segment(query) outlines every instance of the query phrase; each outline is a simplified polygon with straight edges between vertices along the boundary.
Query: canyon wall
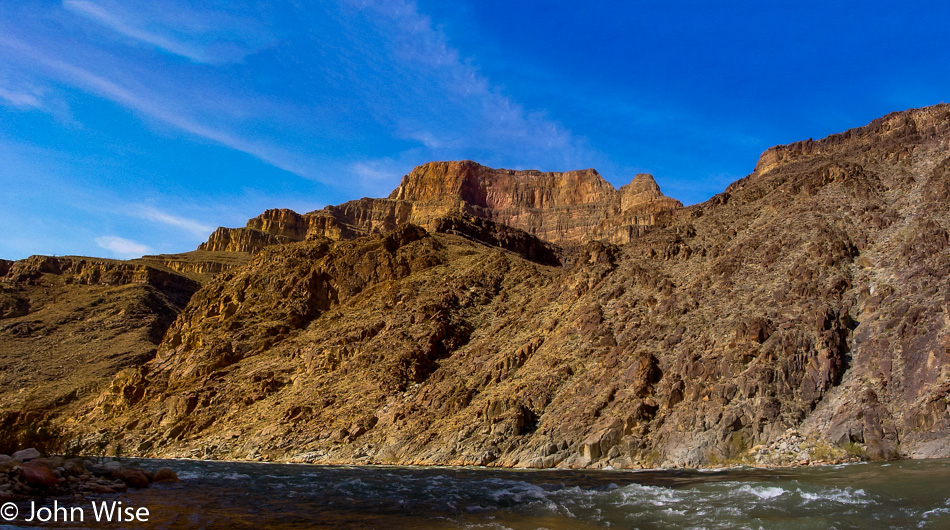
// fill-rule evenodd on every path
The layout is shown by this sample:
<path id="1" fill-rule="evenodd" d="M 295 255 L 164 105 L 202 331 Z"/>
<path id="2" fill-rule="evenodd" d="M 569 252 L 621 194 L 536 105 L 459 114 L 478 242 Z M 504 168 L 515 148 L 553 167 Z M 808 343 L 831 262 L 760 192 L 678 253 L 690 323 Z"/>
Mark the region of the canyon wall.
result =
<path id="1" fill-rule="evenodd" d="M 896 113 L 836 136 L 768 149 L 754 172 L 704 203 L 686 208 L 661 194 L 651 176 L 639 175 L 617 191 L 592 170 L 555 173 L 490 169 L 468 161 L 427 163 L 409 173 L 387 199 L 363 199 L 305 214 L 271 209 L 239 229 L 219 229 L 199 251 L 246 258 L 172 296 L 179 273 L 163 265 L 153 272 L 43 261 L 3 262 L 2 343 L 44 350 L 65 359 L 67 348 L 40 342 L 43 326 L 62 321 L 72 335 L 112 348 L 98 329 L 128 329 L 107 319 L 123 314 L 116 306 L 75 302 L 83 317 L 42 313 L 39 308 L 71 308 L 45 296 L 72 296 L 73 289 L 146 287 L 169 308 L 138 344 L 142 355 L 107 374 L 88 375 L 88 389 L 43 409 L 63 441 L 139 455 L 284 460 L 327 463 L 454 464 L 574 468 L 724 465 L 730 463 L 784 464 L 846 458 L 950 457 L 950 114 L 948 105 Z M 42 395 L 43 379 L 27 379 L 22 368 L 8 373 L 9 383 Z M 7 411 L 25 407 L 24 400 L 1 396 Z M 143 329 L 150 313 L 139 309 L 136 326 Z"/>
<path id="2" fill-rule="evenodd" d="M 617 190 L 592 169 L 562 173 L 492 169 L 470 161 L 433 162 L 417 167 L 403 178 L 399 186 L 385 199 L 362 199 L 304 214 L 285 209 L 269 210 L 247 222 L 246 228 L 219 228 L 199 250 L 256 252 L 266 246 L 305 240 L 311 238 L 351 239 L 359 236 L 390 231 L 405 223 L 411 223 L 430 229 L 441 219 L 454 213 L 460 213 L 492 221 L 524 231 L 535 237 L 559 246 L 576 246 L 597 238 L 622 245 L 657 223 L 657 217 L 683 207 L 680 202 L 664 196 L 651 175 L 639 174 L 628 184 Z"/>

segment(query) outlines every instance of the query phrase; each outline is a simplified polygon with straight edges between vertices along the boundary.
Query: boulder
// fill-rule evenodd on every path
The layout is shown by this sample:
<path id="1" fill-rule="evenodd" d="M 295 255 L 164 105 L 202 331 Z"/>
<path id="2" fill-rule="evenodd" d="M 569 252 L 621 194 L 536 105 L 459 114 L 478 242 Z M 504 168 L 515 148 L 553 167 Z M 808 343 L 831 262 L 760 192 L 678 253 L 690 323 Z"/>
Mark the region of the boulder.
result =
<path id="1" fill-rule="evenodd" d="M 33 448 L 28 448 L 16 452 L 11 455 L 13 459 L 19 462 L 24 462 L 41 457 L 42 455 L 37 449 Z"/>
<path id="2" fill-rule="evenodd" d="M 81 458 L 72 458 L 62 463 L 63 467 L 69 474 L 76 475 L 82 475 L 86 473 L 86 461 Z"/>
<path id="3" fill-rule="evenodd" d="M 179 482 L 180 480 L 177 475 L 174 471 L 168 468 L 162 468 L 154 473 L 153 480 L 155 482 Z"/>
<path id="4" fill-rule="evenodd" d="M 34 459 L 30 462 L 43 465 L 51 469 L 55 469 L 63 466 L 64 462 L 64 458 L 57 456 L 48 456 Z"/>
<path id="5" fill-rule="evenodd" d="M 56 486 L 60 481 L 49 468 L 40 464 L 24 463 L 15 468 L 18 472 L 23 482 L 31 486 L 44 488 Z"/>
<path id="6" fill-rule="evenodd" d="M 142 470 L 129 468 L 124 468 L 113 474 L 113 477 L 120 479 L 129 487 L 138 488 L 145 488 L 149 486 L 149 481 L 147 475 Z"/>

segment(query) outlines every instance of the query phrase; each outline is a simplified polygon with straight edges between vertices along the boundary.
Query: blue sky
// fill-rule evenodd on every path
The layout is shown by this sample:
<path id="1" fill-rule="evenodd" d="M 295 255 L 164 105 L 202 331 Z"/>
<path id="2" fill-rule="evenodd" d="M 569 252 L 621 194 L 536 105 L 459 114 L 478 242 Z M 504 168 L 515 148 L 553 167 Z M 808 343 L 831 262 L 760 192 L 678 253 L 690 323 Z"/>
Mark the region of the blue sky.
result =
<path id="1" fill-rule="evenodd" d="M 554 171 L 593 167 L 618 187 L 640 172 L 654 173 L 665 193 L 688 204 L 701 202 L 752 170 L 760 152 L 769 146 L 839 132 L 890 112 L 947 101 L 950 90 L 948 4 L 941 2 L 795 2 L 603 1 L 591 5 L 553 0 L 541 2 L 358 0 L 271 3 L 104 0 L 0 1 L 0 257 L 17 260 L 32 254 L 74 254 L 126 258 L 148 253 L 190 251 L 217 226 L 239 226 L 268 207 L 287 207 L 304 212 L 364 196 L 385 196 L 413 166 L 432 160 L 473 159 L 489 166 Z"/>

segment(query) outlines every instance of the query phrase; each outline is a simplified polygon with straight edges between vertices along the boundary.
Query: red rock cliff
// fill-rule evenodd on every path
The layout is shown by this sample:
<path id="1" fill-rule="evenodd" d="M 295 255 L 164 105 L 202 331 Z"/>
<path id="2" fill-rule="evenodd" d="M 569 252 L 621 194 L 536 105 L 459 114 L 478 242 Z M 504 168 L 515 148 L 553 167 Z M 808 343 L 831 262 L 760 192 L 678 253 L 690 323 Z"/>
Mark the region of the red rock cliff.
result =
<path id="1" fill-rule="evenodd" d="M 301 215 L 289 210 L 269 210 L 249 221 L 244 229 L 218 229 L 199 249 L 204 250 L 255 252 L 266 246 L 322 236 L 338 239 L 348 239 L 361 235 L 384 232 L 408 222 L 428 227 L 450 214 L 460 212 L 517 228 L 546 241 L 561 245 L 580 244 L 596 238 L 622 244 L 642 233 L 645 227 L 655 224 L 657 214 L 681 208 L 681 202 L 664 196 L 651 175 L 637 175 L 631 183 L 617 190 L 593 169 L 564 172 L 547 172 L 488 168 L 471 161 L 448 162 L 433 162 L 419 166 L 403 178 L 399 186 L 385 199 L 361 199 Z"/>

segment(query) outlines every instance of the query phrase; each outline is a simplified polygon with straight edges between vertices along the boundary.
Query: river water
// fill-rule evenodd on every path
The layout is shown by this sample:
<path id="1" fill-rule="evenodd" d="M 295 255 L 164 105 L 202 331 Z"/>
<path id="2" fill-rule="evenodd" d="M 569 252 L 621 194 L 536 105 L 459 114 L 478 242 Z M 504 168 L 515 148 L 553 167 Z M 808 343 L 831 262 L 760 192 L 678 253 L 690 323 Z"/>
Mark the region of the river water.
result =
<path id="1" fill-rule="evenodd" d="M 89 509 L 82 525 L 64 523 L 34 526 L 20 522 L 15 528 L 34 527 L 181 528 L 481 528 L 492 529 L 515 528 L 581 529 L 586 528 L 950 528 L 950 460 L 906 461 L 788 469 L 617 471 L 502 470 L 479 468 L 359 467 L 167 460 L 133 462 L 149 470 L 167 466 L 177 471 L 182 481 L 95 499 L 120 502 L 126 507 L 148 507 L 148 523 L 93 523 Z M 91 499 L 60 499 L 60 506 L 87 504 Z M 31 506 L 20 503 L 24 517 Z M 53 500 L 36 501 L 52 505 Z"/>

